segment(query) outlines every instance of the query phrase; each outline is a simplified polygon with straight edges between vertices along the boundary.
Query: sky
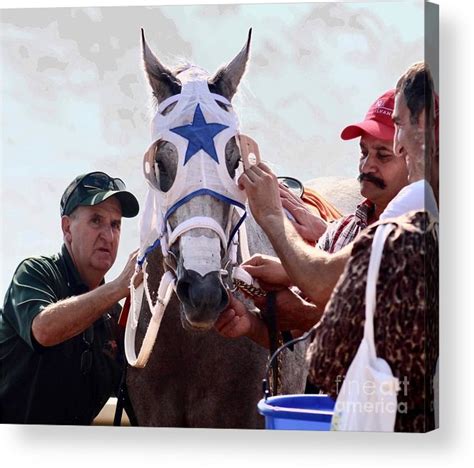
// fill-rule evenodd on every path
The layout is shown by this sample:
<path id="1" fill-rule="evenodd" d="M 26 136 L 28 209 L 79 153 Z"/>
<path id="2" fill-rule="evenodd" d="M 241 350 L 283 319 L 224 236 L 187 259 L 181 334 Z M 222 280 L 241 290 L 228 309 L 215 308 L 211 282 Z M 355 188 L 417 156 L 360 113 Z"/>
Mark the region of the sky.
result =
<path id="1" fill-rule="evenodd" d="M 219 66 L 231 60 L 245 43 L 249 27 L 253 28 L 251 54 L 247 70 L 233 103 L 240 117 L 242 132 L 251 136 L 259 143 L 263 158 L 269 161 L 277 174 L 294 176 L 304 181 L 321 176 L 357 177 L 358 145 L 356 141 L 343 142 L 338 135 L 346 125 L 360 121 L 376 98 L 395 85 L 398 77 L 413 63 L 424 58 L 424 3 L 420 0 L 399 2 L 384 2 L 194 5 L 183 6 L 76 8 L 35 8 L 2 10 L 0 15 L 1 87 L 0 127 L 1 161 L 0 169 L 1 249 L 0 296 L 4 295 L 16 266 L 26 256 L 57 253 L 62 242 L 58 202 L 66 186 L 78 174 L 100 169 L 123 180 L 141 203 L 145 199 L 145 180 L 142 173 L 143 154 L 150 143 L 150 123 L 153 108 L 141 61 L 140 28 L 144 28 L 149 45 L 162 62 L 170 67 L 183 58 L 204 68 L 212 75 Z M 123 221 L 122 238 L 116 263 L 107 277 L 111 279 L 120 272 L 130 252 L 138 246 L 138 218 Z"/>

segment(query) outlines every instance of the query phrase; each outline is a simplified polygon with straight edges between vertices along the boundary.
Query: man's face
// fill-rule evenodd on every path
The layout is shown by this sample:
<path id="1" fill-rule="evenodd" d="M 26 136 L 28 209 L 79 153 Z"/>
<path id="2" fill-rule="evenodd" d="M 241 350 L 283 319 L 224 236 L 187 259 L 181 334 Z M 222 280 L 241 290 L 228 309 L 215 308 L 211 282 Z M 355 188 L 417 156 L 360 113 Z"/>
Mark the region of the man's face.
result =
<path id="1" fill-rule="evenodd" d="M 121 226 L 121 206 L 116 197 L 112 196 L 100 204 L 93 206 L 80 206 L 73 211 L 66 221 L 65 237 L 70 246 L 70 251 L 77 269 L 83 278 L 85 273 L 100 273 L 104 275 L 112 266 L 116 258 L 120 238 Z"/>
<path id="2" fill-rule="evenodd" d="M 425 141 L 424 124 L 421 120 L 421 115 L 418 122 L 413 124 L 410 119 L 411 115 L 403 93 L 397 93 L 395 99 L 394 110 L 392 116 L 395 128 L 395 135 L 393 148 L 395 155 L 406 160 L 410 182 L 413 182 L 424 177 L 424 157 Z"/>
<path id="3" fill-rule="evenodd" d="M 385 207 L 398 193 L 408 182 L 408 174 L 405 159 L 396 157 L 393 152 L 393 141 L 378 139 L 366 134 L 361 137 L 360 142 L 361 155 L 359 165 L 359 176 L 361 192 L 362 195 L 378 206 Z"/>

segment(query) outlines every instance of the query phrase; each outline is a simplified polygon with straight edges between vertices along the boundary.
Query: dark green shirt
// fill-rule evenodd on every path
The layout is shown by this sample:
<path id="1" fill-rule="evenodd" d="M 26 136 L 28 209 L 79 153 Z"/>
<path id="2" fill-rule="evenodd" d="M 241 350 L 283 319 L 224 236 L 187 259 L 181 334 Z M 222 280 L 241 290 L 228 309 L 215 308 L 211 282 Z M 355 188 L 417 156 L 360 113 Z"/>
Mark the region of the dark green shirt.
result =
<path id="1" fill-rule="evenodd" d="M 61 300 L 87 292 L 88 288 L 83 283 L 64 244 L 60 253 L 49 257 L 44 256 L 28 258 L 18 266 L 5 297 L 3 310 L 0 314 L 0 423 L 52 424 L 90 424 L 112 394 L 117 390 L 120 377 L 120 366 L 117 360 L 117 344 L 115 340 L 116 321 L 120 308 L 118 304 L 83 333 L 55 346 L 43 347 L 34 338 L 31 331 L 33 319 L 46 307 Z"/>

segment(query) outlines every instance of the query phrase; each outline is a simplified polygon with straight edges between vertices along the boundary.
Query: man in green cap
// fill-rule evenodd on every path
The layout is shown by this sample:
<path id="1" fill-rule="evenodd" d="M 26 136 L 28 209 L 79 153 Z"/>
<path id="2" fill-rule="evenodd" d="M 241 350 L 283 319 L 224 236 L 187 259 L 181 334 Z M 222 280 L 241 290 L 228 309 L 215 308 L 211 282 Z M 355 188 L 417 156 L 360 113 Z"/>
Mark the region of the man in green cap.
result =
<path id="1" fill-rule="evenodd" d="M 135 217 L 139 210 L 138 200 L 126 189 L 123 181 L 101 172 L 92 172 L 78 177 L 66 188 L 61 200 L 61 224 L 64 242 L 60 253 L 50 256 L 31 257 L 21 262 L 16 270 L 6 294 L 3 309 L 0 313 L 0 423 L 53 424 L 91 424 L 110 396 L 118 390 L 121 374 L 116 337 L 117 320 L 120 309 L 118 302 L 127 296 L 136 261 L 137 251 L 131 254 L 122 273 L 112 281 L 105 283 L 104 276 L 116 259 L 121 229 L 121 217 Z"/>

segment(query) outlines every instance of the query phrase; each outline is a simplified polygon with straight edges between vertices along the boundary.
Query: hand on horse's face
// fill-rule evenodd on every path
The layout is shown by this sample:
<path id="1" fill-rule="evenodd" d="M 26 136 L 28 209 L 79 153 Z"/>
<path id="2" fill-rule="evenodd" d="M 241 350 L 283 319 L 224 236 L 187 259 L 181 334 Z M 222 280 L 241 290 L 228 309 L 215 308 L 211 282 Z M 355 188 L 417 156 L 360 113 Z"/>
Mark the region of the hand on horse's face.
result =
<path id="1" fill-rule="evenodd" d="M 252 329 L 252 320 L 251 313 L 247 311 L 245 305 L 233 296 L 230 294 L 230 302 L 228 308 L 221 313 L 214 326 L 219 333 L 228 338 L 235 338 L 243 336 L 248 336 Z"/>
<path id="2" fill-rule="evenodd" d="M 265 230 L 270 229 L 273 221 L 282 222 L 283 216 L 283 210 L 279 192 L 279 186 L 278 181 L 275 175 L 267 165 L 263 163 L 259 163 L 250 167 L 240 177 L 238 183 L 240 188 L 246 191 L 250 208 L 253 215 L 258 224 Z"/>
<path id="3" fill-rule="evenodd" d="M 225 337 L 230 338 L 237 338 L 245 336 L 251 339 L 260 345 L 268 348 L 269 344 L 268 337 L 268 333 L 264 322 L 247 310 L 244 304 L 231 295 L 230 303 L 227 309 L 221 313 L 214 326 L 219 333 Z"/>
<path id="4" fill-rule="evenodd" d="M 134 287 L 138 287 L 143 280 L 143 272 L 141 271 L 135 275 L 135 274 L 135 270 L 138 254 L 138 249 L 130 254 L 126 264 L 124 268 L 117 278 L 114 281 L 120 291 L 121 297 L 126 297 L 129 293 L 130 282 L 134 274 Z"/>

